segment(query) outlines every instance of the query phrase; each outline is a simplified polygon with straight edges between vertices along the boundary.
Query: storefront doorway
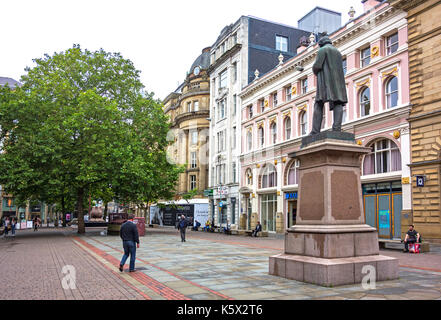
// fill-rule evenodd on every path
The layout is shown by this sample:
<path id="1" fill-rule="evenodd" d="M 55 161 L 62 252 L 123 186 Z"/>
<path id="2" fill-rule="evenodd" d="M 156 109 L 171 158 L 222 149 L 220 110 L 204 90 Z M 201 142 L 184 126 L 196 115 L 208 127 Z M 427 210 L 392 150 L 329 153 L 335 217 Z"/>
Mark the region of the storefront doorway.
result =
<path id="1" fill-rule="evenodd" d="M 223 224 L 227 223 L 227 203 L 226 199 L 225 199 L 218 202 L 218 225 L 220 226 Z"/>
<path id="2" fill-rule="evenodd" d="M 266 195 L 261 195 L 261 222 L 263 231 L 267 231 L 274 232 L 276 231 L 275 227 L 276 227 L 275 219 L 276 215 L 277 205 L 277 195 L 275 194 L 270 194 Z"/>
<path id="3" fill-rule="evenodd" d="M 363 185 L 363 198 L 366 223 L 371 226 L 377 228 L 379 238 L 390 239 L 401 239 L 401 222 L 402 200 L 402 186 L 400 181 L 390 182 L 367 184 Z"/>
<path id="4" fill-rule="evenodd" d="M 288 218 L 288 228 L 296 224 L 297 206 L 297 201 L 288 201 L 288 208 L 287 212 Z"/>

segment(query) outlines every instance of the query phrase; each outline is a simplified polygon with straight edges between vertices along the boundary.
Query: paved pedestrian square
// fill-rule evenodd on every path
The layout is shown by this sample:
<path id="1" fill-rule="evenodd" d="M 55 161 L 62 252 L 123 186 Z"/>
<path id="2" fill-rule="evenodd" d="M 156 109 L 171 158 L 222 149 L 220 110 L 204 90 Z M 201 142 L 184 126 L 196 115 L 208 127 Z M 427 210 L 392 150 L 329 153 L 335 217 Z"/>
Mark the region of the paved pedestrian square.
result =
<path id="1" fill-rule="evenodd" d="M 137 251 L 136 272 L 128 273 L 128 264 L 122 274 L 116 269 L 122 256 L 122 245 L 120 237 L 101 235 L 101 229 L 89 231 L 83 236 L 78 236 L 73 228 L 61 229 L 43 229 L 37 232 L 23 231 L 18 233 L 16 239 L 0 239 L 0 272 L 4 290 L 0 290 L 0 299 L 103 299 L 206 300 L 252 300 L 275 299 L 285 300 L 318 299 L 362 299 L 386 299 L 390 300 L 413 299 L 441 299 L 441 252 L 437 251 L 416 255 L 405 254 L 398 251 L 384 250 L 381 254 L 397 257 L 400 262 L 399 280 L 378 282 L 375 289 L 365 291 L 360 284 L 328 288 L 268 275 L 269 257 L 283 251 L 283 239 L 271 238 L 255 238 L 188 231 L 186 243 L 182 243 L 176 229 L 147 229 L 146 237 L 141 237 L 141 246 Z M 61 270 L 66 264 L 75 267 L 76 289 L 63 289 L 62 282 L 65 275 Z"/>

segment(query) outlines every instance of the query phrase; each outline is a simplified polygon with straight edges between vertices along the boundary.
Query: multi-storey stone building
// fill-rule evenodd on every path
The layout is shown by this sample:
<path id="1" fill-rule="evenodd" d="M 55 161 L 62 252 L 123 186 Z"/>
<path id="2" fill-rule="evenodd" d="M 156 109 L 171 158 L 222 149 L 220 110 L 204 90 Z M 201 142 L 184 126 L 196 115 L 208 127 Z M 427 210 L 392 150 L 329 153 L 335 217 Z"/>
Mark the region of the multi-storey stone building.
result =
<path id="1" fill-rule="evenodd" d="M 441 0 L 394 0 L 390 3 L 395 7 L 407 11 L 407 17 L 409 33 L 408 37 L 410 76 L 410 95 L 411 109 L 409 118 L 411 142 L 411 159 L 410 164 L 412 180 L 412 208 L 409 212 L 409 222 L 413 222 L 416 228 L 425 238 L 434 241 L 441 242 L 441 192 L 440 188 L 441 180 L 441 49 Z"/>
<path id="2" fill-rule="evenodd" d="M 255 71 L 263 75 L 277 65 L 279 55 L 290 58 L 296 55 L 296 46 L 301 36 L 309 36 L 308 32 L 291 27 L 248 16 L 242 16 L 239 20 L 223 29 L 210 51 L 210 65 L 209 69 L 210 81 L 210 120 L 209 177 L 210 220 L 217 225 L 225 224 L 228 220 L 235 230 L 239 224 L 239 162 L 241 135 L 241 123 L 240 102 L 238 96 L 242 89 L 255 78 Z"/>
<path id="3" fill-rule="evenodd" d="M 362 185 L 364 206 L 367 223 L 377 228 L 381 238 L 400 238 L 407 229 L 408 214 L 411 209 L 410 160 L 410 145 L 408 117 L 410 109 L 409 96 L 407 29 L 406 13 L 383 2 L 371 1 L 365 3 L 365 12 L 330 35 L 332 42 L 342 52 L 349 103 L 344 108 L 343 130 L 355 134 L 357 143 L 372 149 L 371 153 L 362 159 Z M 242 216 L 245 223 L 242 227 L 250 229 L 260 220 L 264 230 L 271 232 L 284 232 L 286 228 L 295 224 L 297 201 L 299 160 L 290 159 L 288 155 L 300 149 L 301 138 L 311 131 L 317 79 L 312 70 L 319 46 L 311 42 L 308 46 L 300 46 L 298 55 L 285 62 L 281 61 L 279 66 L 251 83 L 240 94 L 242 119 L 241 190 Z M 322 130 L 331 129 L 333 120 L 328 108 L 325 113 Z"/>
<path id="4" fill-rule="evenodd" d="M 172 123 L 172 131 L 169 137 L 171 144 L 168 150 L 169 159 L 180 165 L 186 165 L 186 171 L 180 175 L 178 184 L 176 190 L 179 197 L 186 193 L 197 188 L 198 194 L 196 198 L 203 198 L 203 192 L 208 186 L 208 129 L 209 105 L 210 93 L 209 88 L 210 84 L 207 70 L 209 66 L 210 48 L 205 48 L 202 53 L 194 62 L 191 67 L 183 84 L 180 85 L 177 90 L 168 95 L 164 101 L 164 112 L 169 115 Z"/>

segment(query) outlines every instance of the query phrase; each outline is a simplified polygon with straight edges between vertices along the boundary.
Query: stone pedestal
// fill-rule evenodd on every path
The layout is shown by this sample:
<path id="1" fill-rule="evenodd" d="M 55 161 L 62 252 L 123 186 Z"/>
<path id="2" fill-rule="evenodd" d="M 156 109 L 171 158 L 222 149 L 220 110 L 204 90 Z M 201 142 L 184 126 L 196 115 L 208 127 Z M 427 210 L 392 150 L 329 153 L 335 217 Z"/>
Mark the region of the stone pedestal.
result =
<path id="1" fill-rule="evenodd" d="M 379 255 L 378 235 L 376 229 L 365 224 L 360 177 L 360 157 L 370 152 L 370 149 L 356 145 L 354 139 L 348 139 L 346 132 L 343 139 L 337 140 L 335 132 L 331 139 L 325 136 L 315 141 L 303 142 L 301 151 L 288 155 L 300 160 L 299 189 L 299 198 L 297 212 L 297 224 L 286 231 L 285 238 L 285 253 L 270 257 L 270 274 L 300 281 L 326 286 L 334 286 L 361 283 L 363 276 L 362 269 L 366 264 L 375 267 L 377 281 L 398 279 L 398 259 Z"/>

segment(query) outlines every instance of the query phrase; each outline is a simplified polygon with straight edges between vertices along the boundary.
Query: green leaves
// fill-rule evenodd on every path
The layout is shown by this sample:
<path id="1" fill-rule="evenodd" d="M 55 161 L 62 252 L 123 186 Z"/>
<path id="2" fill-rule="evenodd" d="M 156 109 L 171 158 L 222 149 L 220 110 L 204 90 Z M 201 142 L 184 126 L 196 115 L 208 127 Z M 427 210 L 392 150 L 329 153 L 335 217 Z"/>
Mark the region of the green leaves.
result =
<path id="1" fill-rule="evenodd" d="M 72 204 L 75 199 L 79 217 L 79 232 L 84 232 L 83 215 L 83 201 L 88 195 L 127 202 L 147 202 L 172 197 L 174 185 L 182 169 L 167 162 L 165 149 L 167 145 L 166 137 L 169 127 L 160 102 L 153 99 L 153 95 L 143 91 L 143 86 L 139 79 L 139 71 L 135 69 L 132 62 L 123 58 L 119 53 L 109 53 L 102 50 L 91 52 L 76 45 L 66 51 L 34 60 L 36 64 L 21 80 L 24 85 L 14 91 L 0 87 L 0 123 L 1 129 L 0 182 L 8 192 L 23 200 L 36 199 L 50 203 L 63 202 Z"/>

